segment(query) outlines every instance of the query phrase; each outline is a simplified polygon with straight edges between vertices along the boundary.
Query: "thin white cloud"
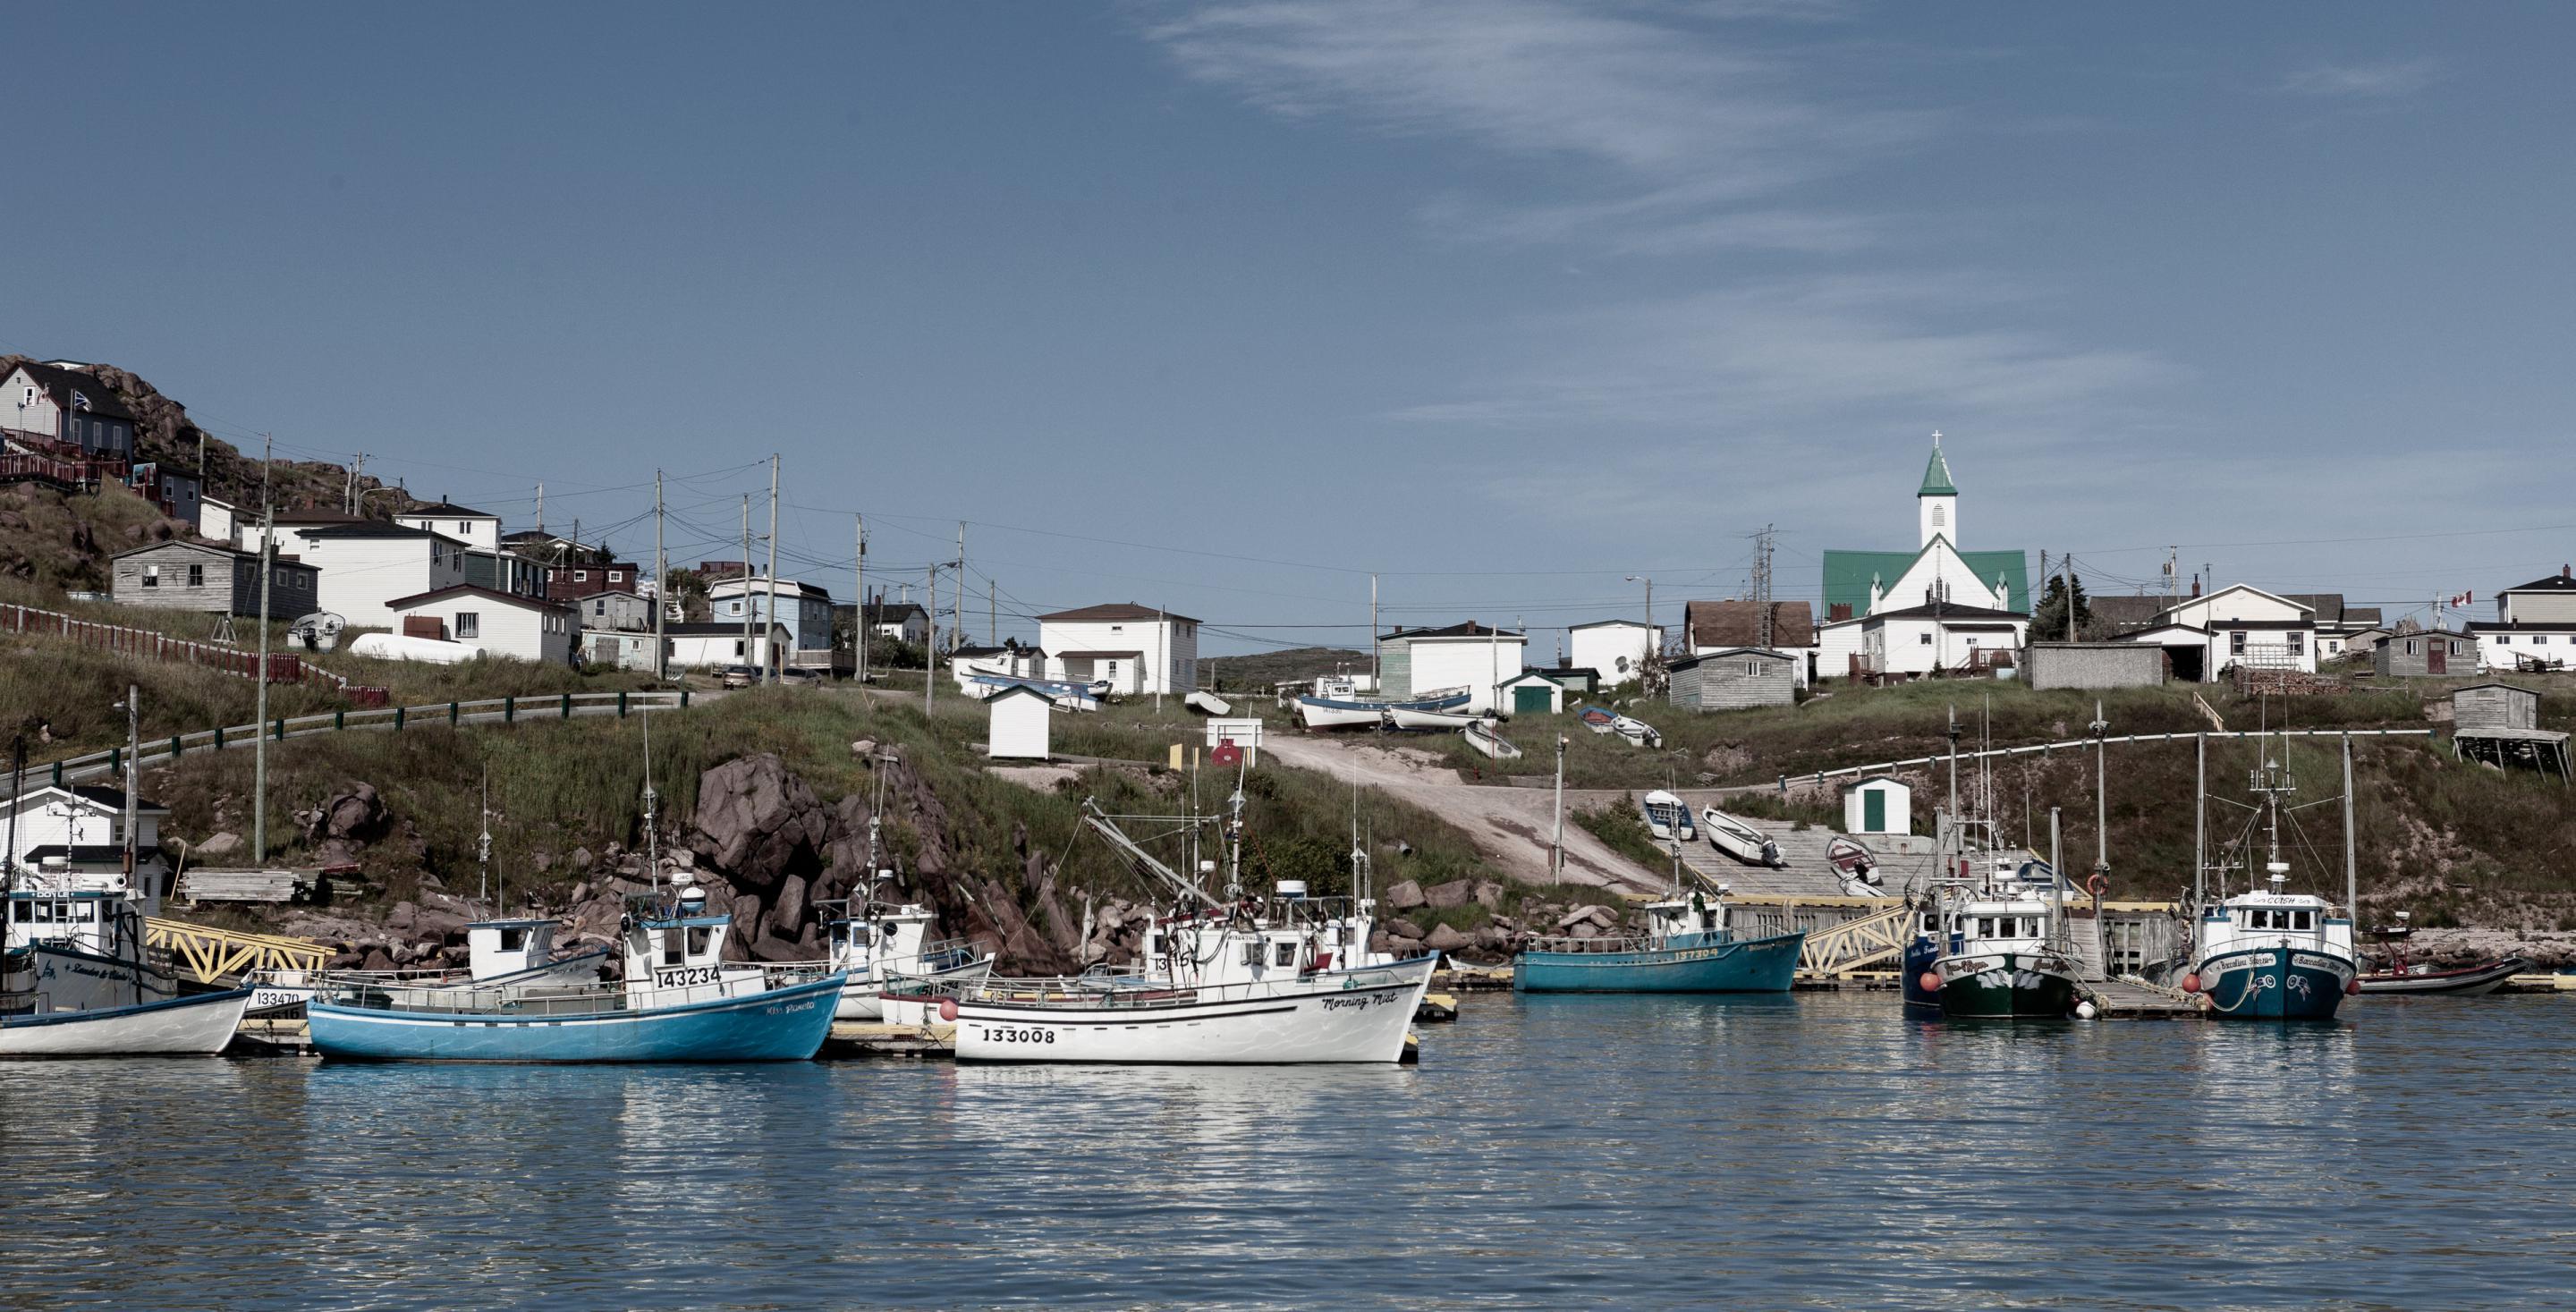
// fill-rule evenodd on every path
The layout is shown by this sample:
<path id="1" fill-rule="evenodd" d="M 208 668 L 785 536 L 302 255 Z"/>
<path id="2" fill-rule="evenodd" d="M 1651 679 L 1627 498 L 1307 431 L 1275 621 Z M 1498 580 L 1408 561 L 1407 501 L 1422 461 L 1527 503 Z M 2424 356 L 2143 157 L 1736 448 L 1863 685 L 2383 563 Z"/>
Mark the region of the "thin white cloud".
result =
<path id="1" fill-rule="evenodd" d="M 1867 222 L 1830 215 L 1786 216 L 1767 199 L 1922 139 L 1937 126 L 1937 115 L 1841 101 L 1820 92 L 1818 70 L 1748 35 L 1747 21 L 1839 17 L 1841 6 L 1758 1 L 1701 9 L 1507 0 L 1461 5 L 1404 0 L 1265 0 L 1198 9 L 1146 29 L 1187 75 L 1285 117 L 1346 119 L 1392 134 L 1462 140 L 1551 166 L 1546 189 L 1589 191 L 1571 199 L 1478 202 L 1453 197 L 1425 212 L 1439 227 L 1488 240 L 1593 242 L 1613 252 L 1658 253 L 1746 245 L 1795 250 L 1846 250 L 1870 237 Z"/>
<path id="2" fill-rule="evenodd" d="M 2326 98 L 2361 100 L 2390 98 L 2414 94 L 2432 85 L 2444 75 L 2444 65 L 2434 58 L 2346 63 L 2318 63 L 2296 70 L 2283 79 L 2279 89 L 2296 94 Z"/>

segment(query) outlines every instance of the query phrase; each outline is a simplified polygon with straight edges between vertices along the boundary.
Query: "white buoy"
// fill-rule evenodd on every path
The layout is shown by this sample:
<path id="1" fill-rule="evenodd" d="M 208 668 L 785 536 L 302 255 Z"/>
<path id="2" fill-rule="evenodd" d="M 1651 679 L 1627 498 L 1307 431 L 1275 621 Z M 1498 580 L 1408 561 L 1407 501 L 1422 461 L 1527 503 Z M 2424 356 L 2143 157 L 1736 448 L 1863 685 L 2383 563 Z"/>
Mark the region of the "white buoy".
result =
<path id="1" fill-rule="evenodd" d="M 2079 1019 L 2090 1020 L 2095 1018 L 2097 1014 L 2097 1009 L 2091 1001 L 2079 1001 L 2074 1013 Z"/>

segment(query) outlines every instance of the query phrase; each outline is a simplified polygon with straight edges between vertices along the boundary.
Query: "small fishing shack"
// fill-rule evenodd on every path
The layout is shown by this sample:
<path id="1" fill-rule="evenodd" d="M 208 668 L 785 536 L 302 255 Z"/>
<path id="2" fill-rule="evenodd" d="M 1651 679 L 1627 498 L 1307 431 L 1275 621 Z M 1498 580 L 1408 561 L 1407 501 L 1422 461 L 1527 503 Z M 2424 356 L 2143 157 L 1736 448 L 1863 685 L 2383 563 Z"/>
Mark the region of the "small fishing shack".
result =
<path id="1" fill-rule="evenodd" d="M 2563 785 L 2571 781 L 2569 733 L 2539 728 L 2539 692 L 2499 682 L 2489 682 L 2461 688 L 2452 693 L 2454 753 L 2463 759 L 2476 760 L 2502 766 L 2522 766 L 2559 774 Z"/>

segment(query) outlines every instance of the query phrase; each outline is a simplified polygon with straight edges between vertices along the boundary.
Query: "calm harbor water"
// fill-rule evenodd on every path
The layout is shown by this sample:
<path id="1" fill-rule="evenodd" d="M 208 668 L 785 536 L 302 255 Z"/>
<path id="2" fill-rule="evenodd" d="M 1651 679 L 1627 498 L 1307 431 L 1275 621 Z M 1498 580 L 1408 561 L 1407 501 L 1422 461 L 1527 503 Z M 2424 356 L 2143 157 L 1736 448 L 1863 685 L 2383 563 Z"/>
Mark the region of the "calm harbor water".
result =
<path id="1" fill-rule="evenodd" d="M 0 1064 L 0 1135 L 15 1166 L 0 1280 L 5 1306 L 805 1307 L 851 1305 L 1648 1305 L 1976 1307 L 2566 1306 L 2575 1298 L 2576 998 L 2367 1001 L 2330 1028 L 2147 1022 L 2006 1026 L 1906 1021 L 1882 994 L 1724 1000 L 1470 996 L 1458 1025 L 1427 1028 L 1416 1069 L 1050 1069 L 865 1062 L 711 1069 L 348 1067 L 286 1061 Z"/>

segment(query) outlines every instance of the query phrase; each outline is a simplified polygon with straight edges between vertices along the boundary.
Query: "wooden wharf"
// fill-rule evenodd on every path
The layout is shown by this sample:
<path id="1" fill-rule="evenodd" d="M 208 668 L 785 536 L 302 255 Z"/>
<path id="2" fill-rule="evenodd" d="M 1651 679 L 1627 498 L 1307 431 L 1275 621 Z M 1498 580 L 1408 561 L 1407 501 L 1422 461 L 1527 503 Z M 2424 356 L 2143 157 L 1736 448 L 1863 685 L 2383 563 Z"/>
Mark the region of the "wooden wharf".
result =
<path id="1" fill-rule="evenodd" d="M 2206 1010 L 2200 998 L 2179 991 L 2129 981 L 2109 980 L 2086 982 L 2078 986 L 2082 997 L 2096 1008 L 2096 1019 L 2197 1019 L 2205 1016 Z"/>

